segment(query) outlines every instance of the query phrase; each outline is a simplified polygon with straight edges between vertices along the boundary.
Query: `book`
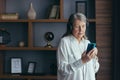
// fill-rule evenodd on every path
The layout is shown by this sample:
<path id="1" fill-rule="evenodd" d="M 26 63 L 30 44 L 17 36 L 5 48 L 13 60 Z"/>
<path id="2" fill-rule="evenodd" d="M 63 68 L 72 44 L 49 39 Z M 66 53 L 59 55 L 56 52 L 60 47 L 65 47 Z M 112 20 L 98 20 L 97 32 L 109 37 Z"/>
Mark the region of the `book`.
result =
<path id="1" fill-rule="evenodd" d="M 47 18 L 52 19 L 56 19 L 57 12 L 59 7 L 58 5 L 52 5 L 51 9 L 50 10 L 49 17 Z"/>
<path id="2" fill-rule="evenodd" d="M 59 19 L 60 17 L 60 7 L 58 6 L 56 14 L 56 19 Z"/>
<path id="3" fill-rule="evenodd" d="M 14 20 L 18 19 L 19 15 L 18 13 L 4 13 L 6 14 L 1 14 L 0 17 L 0 19 L 7 20 Z"/>

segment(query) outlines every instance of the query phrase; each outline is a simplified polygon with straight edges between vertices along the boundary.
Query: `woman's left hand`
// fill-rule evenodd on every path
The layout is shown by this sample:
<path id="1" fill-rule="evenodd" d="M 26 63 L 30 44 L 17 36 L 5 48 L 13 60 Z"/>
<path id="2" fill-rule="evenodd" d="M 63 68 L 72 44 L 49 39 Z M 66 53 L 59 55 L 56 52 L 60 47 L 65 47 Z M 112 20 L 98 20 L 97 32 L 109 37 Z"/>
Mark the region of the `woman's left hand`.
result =
<path id="1" fill-rule="evenodd" d="M 98 49 L 96 48 L 92 49 L 88 54 L 88 56 L 92 57 L 90 58 L 95 58 L 96 55 L 97 57 Z"/>
<path id="2" fill-rule="evenodd" d="M 95 48 L 93 49 L 87 53 L 85 51 L 82 55 L 82 59 L 81 57 L 83 63 L 85 63 L 89 61 L 97 56 L 98 50 L 99 49 Z"/>

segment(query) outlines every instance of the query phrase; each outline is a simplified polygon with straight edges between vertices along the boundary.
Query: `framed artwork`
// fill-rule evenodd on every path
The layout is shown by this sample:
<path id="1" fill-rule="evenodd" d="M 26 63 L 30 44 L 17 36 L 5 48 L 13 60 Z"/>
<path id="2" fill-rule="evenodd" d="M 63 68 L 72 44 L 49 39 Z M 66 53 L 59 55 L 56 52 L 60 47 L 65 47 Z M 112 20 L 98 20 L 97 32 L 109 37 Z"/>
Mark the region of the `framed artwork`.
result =
<path id="1" fill-rule="evenodd" d="M 28 62 L 28 69 L 27 73 L 29 74 L 33 74 L 35 72 L 36 62 Z"/>
<path id="2" fill-rule="evenodd" d="M 11 73 L 14 74 L 21 74 L 22 72 L 22 58 L 18 57 L 12 57 L 11 60 Z"/>
<path id="3" fill-rule="evenodd" d="M 85 1 L 76 1 L 76 12 L 79 12 L 85 14 L 87 17 L 87 2 Z"/>
<path id="4" fill-rule="evenodd" d="M 54 19 L 58 18 L 59 12 L 59 5 L 53 5 L 52 4 L 51 9 L 49 13 L 49 19 Z"/>

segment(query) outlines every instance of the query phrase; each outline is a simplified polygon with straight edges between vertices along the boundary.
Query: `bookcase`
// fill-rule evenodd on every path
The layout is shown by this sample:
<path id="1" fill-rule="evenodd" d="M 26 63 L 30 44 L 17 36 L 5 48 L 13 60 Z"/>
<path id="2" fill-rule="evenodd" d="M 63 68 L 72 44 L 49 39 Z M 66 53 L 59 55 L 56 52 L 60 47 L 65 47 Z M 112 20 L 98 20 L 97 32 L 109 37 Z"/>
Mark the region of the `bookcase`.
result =
<path id="1" fill-rule="evenodd" d="M 0 28 L 5 28 L 10 34 L 11 38 L 11 42 L 7 44 L 3 47 L 0 47 L 0 80 L 11 80 L 9 79 L 18 80 L 57 80 L 57 68 L 56 63 L 57 65 L 56 56 L 56 52 L 58 44 L 60 39 L 64 33 L 66 29 L 66 26 L 67 20 L 70 15 L 71 14 L 76 12 L 76 1 L 82 1 L 80 0 L 11 0 L 0 0 L 0 13 L 19 13 L 19 19 L 13 20 L 6 19 L 8 20 L 6 20 L 0 19 Z M 95 0 L 90 0 L 92 1 L 86 0 L 82 0 L 88 3 L 84 6 L 88 9 L 86 10 L 89 23 L 89 26 L 87 26 L 87 32 L 86 30 L 87 35 L 91 42 L 96 42 L 95 27 L 96 27 L 95 10 Z M 11 64 L 10 59 L 13 57 L 20 57 L 22 60 L 22 73 L 20 74 L 11 74 Z M 48 17 L 49 11 L 49 7 L 52 5 L 57 5 L 55 4 L 59 5 L 59 18 L 55 19 L 49 19 Z M 53 46 L 53 48 L 46 48 L 44 47 L 47 43 L 44 38 L 44 36 L 46 32 L 53 32 L 54 36 L 54 38 L 51 42 L 51 43 Z M 37 15 L 36 14 L 36 19 L 34 19 L 32 20 L 27 18 L 27 12 L 29 8 L 29 6 L 32 1 L 32 3 L 33 5 Z M 33 74 L 27 74 L 27 66 L 29 62 L 36 62 L 35 73 Z M 20 41 L 24 42 L 24 46 L 22 47 L 19 46 L 19 42 L 22 42 Z"/>

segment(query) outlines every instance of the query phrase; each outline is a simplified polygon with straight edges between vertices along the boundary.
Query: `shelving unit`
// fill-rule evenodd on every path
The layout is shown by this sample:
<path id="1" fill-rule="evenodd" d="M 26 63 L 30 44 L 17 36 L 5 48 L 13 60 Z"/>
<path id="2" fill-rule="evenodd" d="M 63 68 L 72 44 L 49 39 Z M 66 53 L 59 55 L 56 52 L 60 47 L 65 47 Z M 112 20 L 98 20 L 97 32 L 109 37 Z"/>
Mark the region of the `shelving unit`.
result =
<path id="1" fill-rule="evenodd" d="M 8 75 L 4 75 L 6 76 L 0 76 L 0 78 L 2 78 L 13 79 L 13 78 L 18 80 L 19 79 L 24 79 L 22 80 L 26 79 L 24 80 L 28 79 L 26 80 L 37 79 L 45 79 L 49 80 L 48 79 L 56 80 L 56 78 L 58 77 L 49 75 L 47 76 L 48 75 L 44 76 L 24 76 L 12 75 L 14 76 Z"/>
<path id="2" fill-rule="evenodd" d="M 0 5 L 0 13 L 18 12 L 20 16 L 21 17 L 17 20 L 4 20 L 0 19 L 0 28 L 6 28 L 9 33 L 10 31 L 11 35 L 11 42 L 4 47 L 0 47 L 0 80 L 2 79 L 7 80 L 13 79 L 16 80 L 20 79 L 21 80 L 57 80 L 57 75 L 56 71 L 54 72 L 55 69 L 51 72 L 51 64 L 57 65 L 56 64 L 56 52 L 58 44 L 60 39 L 64 33 L 66 29 L 66 25 L 68 17 L 70 14 L 75 12 L 75 2 L 76 0 L 33 0 L 15 0 L 11 2 L 10 0 L 0 0 L 0 4 L 3 3 L 3 5 Z M 12 57 L 23 57 L 24 62 L 23 63 L 23 73 L 26 73 L 26 67 L 28 62 L 31 61 L 36 61 L 37 63 L 38 64 L 35 72 L 38 73 L 45 73 L 45 75 L 14 75 L 10 74 L 10 62 L 9 58 L 11 58 Z M 92 1 L 86 0 L 88 3 L 87 7 L 88 6 L 92 5 L 92 6 L 88 8 L 94 9 L 94 10 L 90 11 L 91 13 L 88 12 L 89 15 L 88 16 L 89 26 L 87 31 L 88 37 L 91 41 L 91 42 L 95 42 L 95 26 L 96 22 L 95 15 L 95 1 L 94 0 L 90 0 Z M 54 3 L 59 4 L 60 8 L 60 18 L 58 19 L 47 19 L 46 16 L 46 12 L 48 7 Z M 29 5 L 30 2 L 32 2 L 35 9 L 37 13 L 37 17 L 35 20 L 31 20 L 27 19 L 26 15 Z M 53 32 L 55 37 L 53 41 L 51 41 L 51 44 L 55 47 L 51 48 L 47 48 L 43 47 L 45 46 L 47 42 L 44 40 L 44 36 L 45 32 L 47 32 L 49 31 Z M 24 41 L 25 42 L 25 46 L 23 47 L 19 47 L 18 45 L 20 41 Z M 54 66 L 52 66 L 53 68 L 57 68 Z M 66 5 L 66 1 L 68 5 Z M 20 3 L 17 5 L 15 4 Z M 92 32 L 89 31 L 92 30 Z"/>

